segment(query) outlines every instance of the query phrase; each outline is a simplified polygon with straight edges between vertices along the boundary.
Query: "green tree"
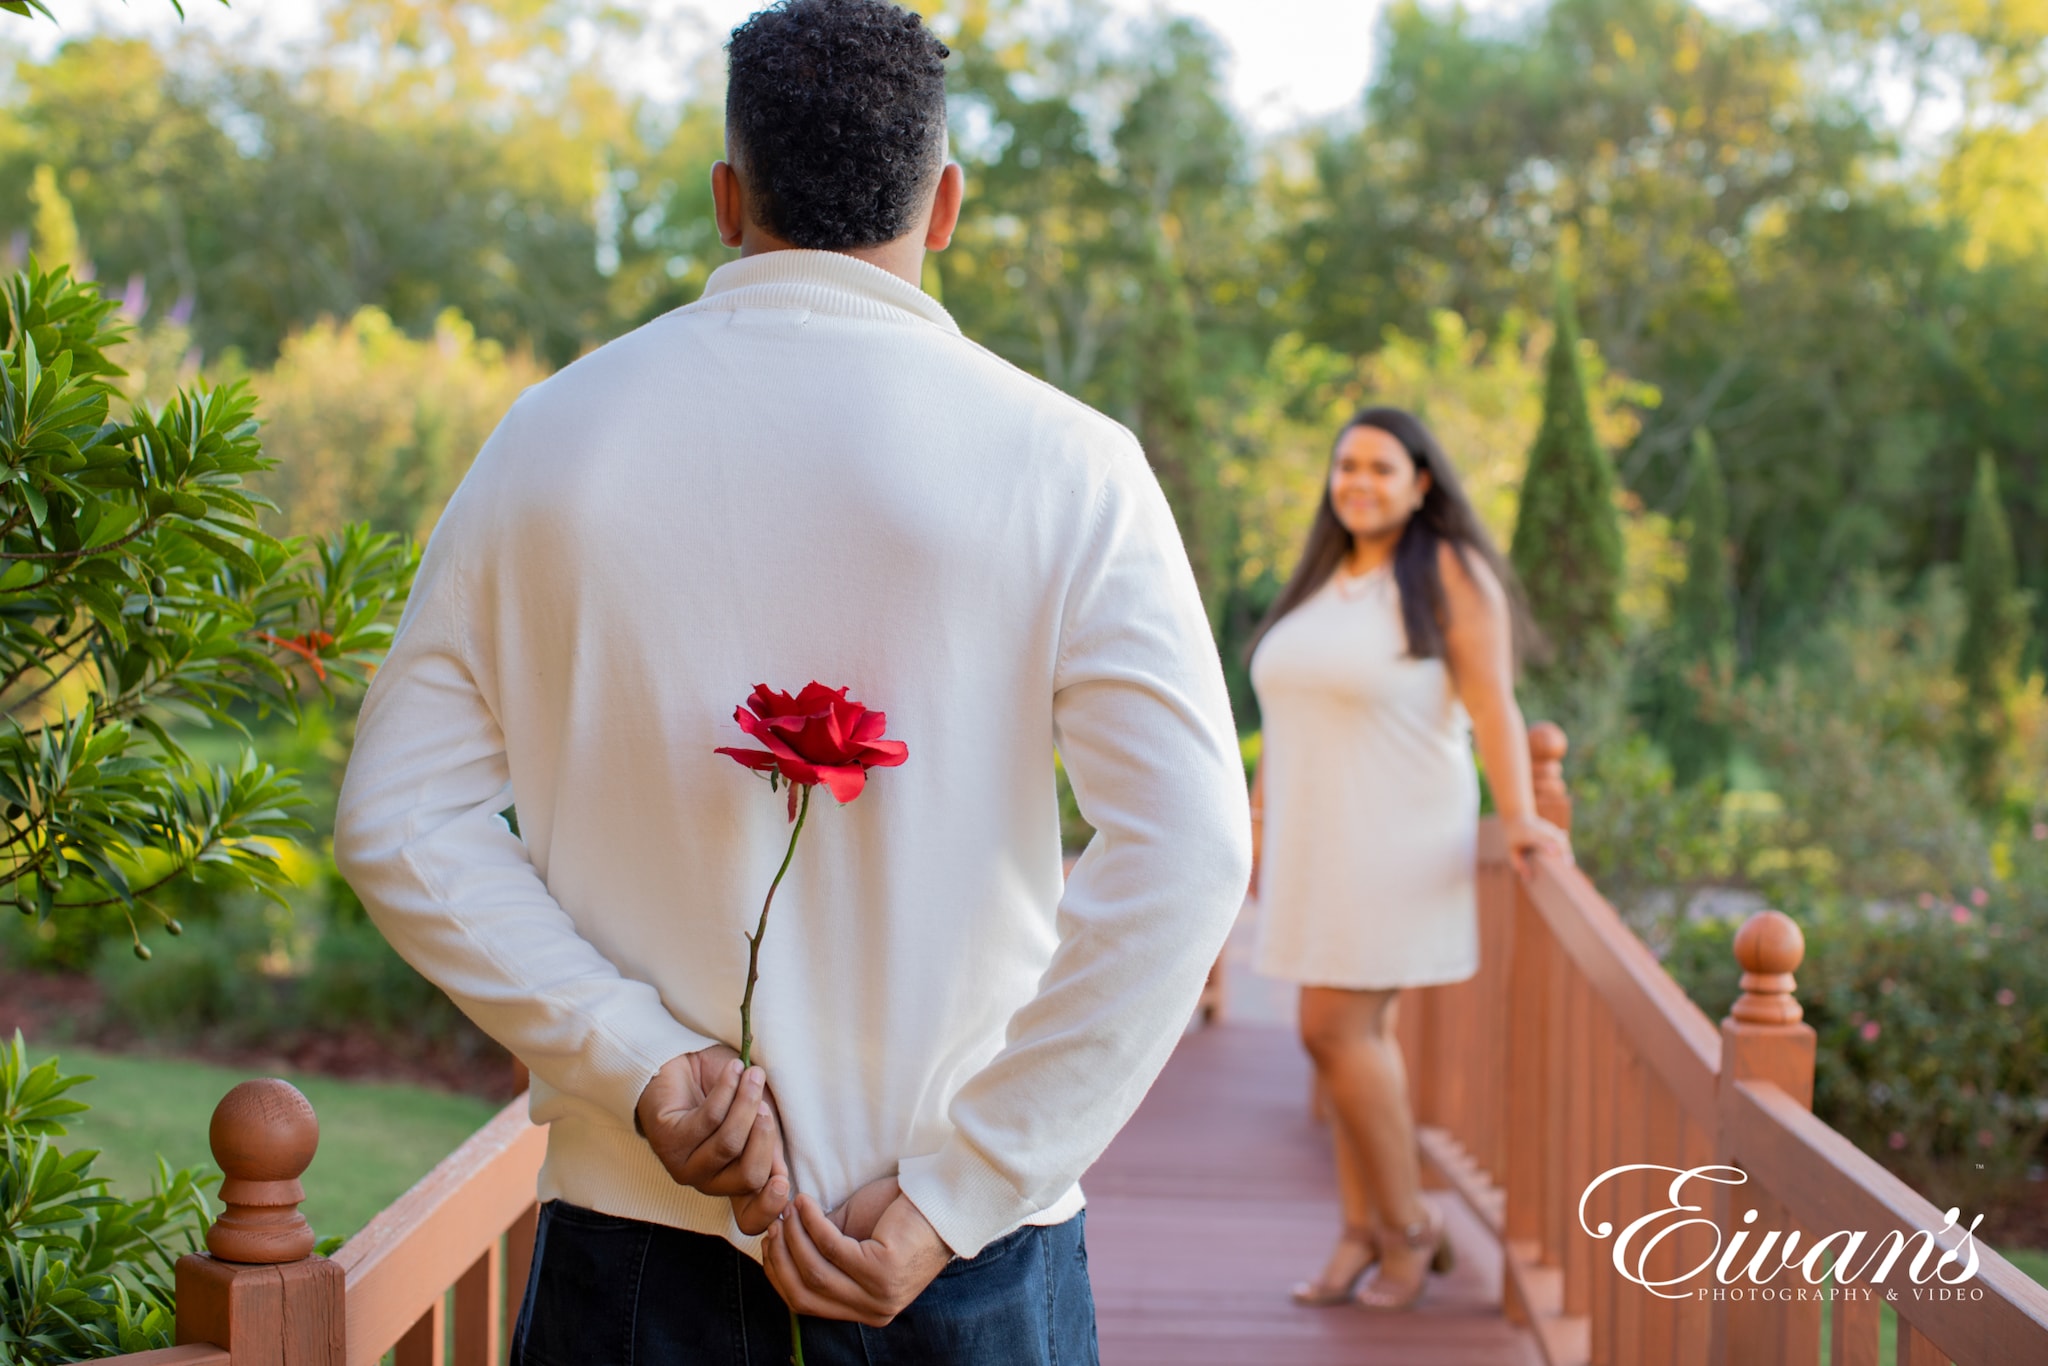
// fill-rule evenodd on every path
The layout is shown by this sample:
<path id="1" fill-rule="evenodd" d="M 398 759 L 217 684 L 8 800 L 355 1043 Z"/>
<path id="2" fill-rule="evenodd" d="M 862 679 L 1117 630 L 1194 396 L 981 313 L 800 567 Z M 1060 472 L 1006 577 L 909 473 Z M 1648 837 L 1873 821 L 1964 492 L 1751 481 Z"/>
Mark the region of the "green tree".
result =
<path id="1" fill-rule="evenodd" d="M 1726 490 L 1711 437 L 1704 428 L 1694 431 L 1689 484 L 1683 508 L 1686 576 L 1674 593 L 1666 659 L 1659 670 L 1658 731 L 1669 753 L 1678 782 L 1689 784 L 1725 773 L 1729 750 L 1729 732 L 1724 724 L 1701 715 L 1701 684 L 1725 688 L 1732 679 L 1735 657 L 1733 582 L 1729 554 Z"/>
<path id="2" fill-rule="evenodd" d="M 172 732 L 177 723 L 223 726 L 246 736 L 239 712 L 296 711 L 307 674 L 325 697 L 338 684 L 360 684 L 388 639 L 415 557 L 398 539 L 351 526 L 323 544 L 279 540 L 263 532 L 245 477 L 266 468 L 246 387 L 183 389 L 163 408 L 120 400 L 116 352 L 126 333 L 97 287 L 34 266 L 6 283 L 0 340 L 0 588 L 0 903 L 43 919 L 88 917 L 126 928 L 139 956 L 148 956 L 137 915 L 153 913 L 177 930 L 151 894 L 189 878 L 277 895 L 282 883 L 279 845 L 301 827 L 297 781 L 261 762 L 246 741 L 234 762 L 208 765 L 192 757 Z"/>
<path id="3" fill-rule="evenodd" d="M 1996 465 L 1988 452 L 1981 456 L 1965 526 L 1962 571 L 1966 616 L 1955 664 L 1967 695 L 1963 733 L 1964 779 L 1971 799 L 1980 810 L 1995 811 L 2003 802 L 2014 729 L 2012 711 L 2027 634 L 2027 608 L 2016 586 L 2016 569 L 2010 533 L 2000 497 Z"/>
<path id="4" fill-rule="evenodd" d="M 1511 547 L 1511 559 L 1548 650 L 1531 677 L 1541 700 L 1568 715 L 1582 711 L 1591 694 L 1611 686 L 1621 643 L 1625 550 L 1616 503 L 1613 471 L 1591 422 L 1572 291 L 1559 280 L 1553 337 L 1547 361 L 1542 420 L 1530 452 Z"/>

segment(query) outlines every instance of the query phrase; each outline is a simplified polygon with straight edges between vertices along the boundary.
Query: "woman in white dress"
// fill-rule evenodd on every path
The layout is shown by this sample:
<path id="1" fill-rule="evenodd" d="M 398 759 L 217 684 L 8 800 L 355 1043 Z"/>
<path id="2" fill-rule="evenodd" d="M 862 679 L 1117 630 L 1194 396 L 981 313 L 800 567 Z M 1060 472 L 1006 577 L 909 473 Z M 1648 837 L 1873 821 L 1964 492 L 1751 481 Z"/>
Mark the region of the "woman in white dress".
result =
<path id="1" fill-rule="evenodd" d="M 1469 979 L 1478 969 L 1475 875 L 1479 793 L 1472 752 L 1475 739 L 1515 865 L 1541 850 L 1570 854 L 1564 834 L 1535 814 L 1524 722 L 1513 693 L 1518 641 L 1529 638 L 1509 572 L 1466 498 L 1439 444 L 1416 417 L 1395 408 L 1360 411 L 1338 435 L 1325 493 L 1299 563 L 1254 640 L 1251 673 L 1263 717 L 1262 757 L 1252 796 L 1260 928 L 1256 965 L 1262 974 L 1300 982 L 1300 1029 L 1330 1108 L 1345 1228 L 1319 1279 L 1295 1287 L 1297 1302 L 1405 1309 L 1418 1300 L 1430 1269 L 1449 1269 L 1442 1225 L 1421 1196 L 1414 1126 L 1393 1016 L 1397 989 Z"/>

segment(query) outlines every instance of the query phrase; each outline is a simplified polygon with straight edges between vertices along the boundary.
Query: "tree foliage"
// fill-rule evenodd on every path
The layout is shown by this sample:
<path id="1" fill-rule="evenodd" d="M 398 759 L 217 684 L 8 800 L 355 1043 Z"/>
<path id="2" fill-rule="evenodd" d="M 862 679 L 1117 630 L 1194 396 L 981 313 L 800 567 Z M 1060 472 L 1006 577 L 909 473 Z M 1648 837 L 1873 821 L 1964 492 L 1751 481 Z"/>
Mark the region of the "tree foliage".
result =
<path id="1" fill-rule="evenodd" d="M 1963 737 L 1965 779 L 1972 799 L 1981 809 L 1995 810 L 2003 803 L 2014 740 L 2013 707 L 2019 687 L 2019 670 L 2027 634 L 2025 601 L 2017 591 L 2014 555 L 1994 463 L 1988 453 L 1981 457 L 1965 526 L 1962 568 L 1965 623 L 1955 665 L 1964 685 L 1968 707 Z"/>
<path id="2" fill-rule="evenodd" d="M 1621 596 L 1626 562 L 1611 466 L 1592 426 L 1572 293 L 1561 281 L 1546 371 L 1542 420 L 1527 463 L 1510 555 L 1545 643 L 1545 658 L 1535 675 L 1545 701 L 1568 710 L 1575 694 L 1609 688 L 1622 638 Z"/>
<path id="3" fill-rule="evenodd" d="M 1686 575 L 1673 594 L 1671 620 L 1662 657 L 1654 667 L 1654 726 L 1669 753 L 1679 782 L 1689 785 L 1707 777 L 1725 775 L 1730 752 L 1730 736 L 1725 724 L 1702 714 L 1701 694 L 1709 688 L 1726 688 L 1732 680 L 1735 660 L 1733 579 L 1729 553 L 1726 491 L 1711 437 L 1703 428 L 1694 434 L 1689 483 L 1681 515 L 1685 540 Z"/>
<path id="4" fill-rule="evenodd" d="M 387 643 L 414 557 L 397 539 L 354 526 L 317 545 L 267 535 L 244 479 L 266 468 L 246 386 L 185 389 L 162 409 L 121 400 L 116 354 L 126 331 L 95 286 L 34 266 L 7 282 L 0 331 L 0 702 L 0 902 L 37 917 L 117 912 L 144 955 L 137 915 L 159 888 L 192 875 L 275 894 L 281 883 L 277 844 L 298 829 L 296 781 L 262 763 L 246 743 L 233 763 L 201 763 L 176 736 L 175 724 L 242 728 L 241 711 L 296 707 L 307 675 L 323 695 L 360 682 Z"/>

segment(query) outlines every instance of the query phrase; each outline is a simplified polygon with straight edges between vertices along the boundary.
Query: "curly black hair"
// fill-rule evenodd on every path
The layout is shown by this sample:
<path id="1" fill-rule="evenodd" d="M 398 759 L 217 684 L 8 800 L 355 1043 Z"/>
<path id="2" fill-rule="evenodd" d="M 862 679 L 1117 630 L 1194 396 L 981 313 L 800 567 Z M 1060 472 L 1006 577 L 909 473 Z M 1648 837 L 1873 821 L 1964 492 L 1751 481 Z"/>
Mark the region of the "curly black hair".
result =
<path id="1" fill-rule="evenodd" d="M 726 118 L 731 153 L 746 185 L 752 216 L 759 226 L 797 247 L 837 251 L 873 246 L 901 237 L 913 228 L 913 215 L 944 162 L 946 114 L 944 86 L 947 48 L 914 14 L 884 0 L 783 0 L 750 18 L 731 33 Z"/>

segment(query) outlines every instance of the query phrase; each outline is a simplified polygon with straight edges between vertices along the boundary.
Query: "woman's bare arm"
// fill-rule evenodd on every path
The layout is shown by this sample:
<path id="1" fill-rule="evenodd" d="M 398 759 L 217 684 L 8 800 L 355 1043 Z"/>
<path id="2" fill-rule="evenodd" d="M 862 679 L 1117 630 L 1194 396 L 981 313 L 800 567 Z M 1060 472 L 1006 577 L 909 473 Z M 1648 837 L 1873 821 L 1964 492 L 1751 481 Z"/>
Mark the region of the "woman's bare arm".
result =
<path id="1" fill-rule="evenodd" d="M 1515 698 L 1511 619 L 1505 590 L 1484 562 L 1475 558 L 1468 566 L 1448 544 L 1439 547 L 1439 564 L 1446 602 L 1446 661 L 1454 688 L 1471 721 L 1475 740 L 1516 868 L 1526 876 L 1529 853 L 1552 848 L 1570 857 L 1565 833 L 1536 815 L 1525 721 Z"/>

